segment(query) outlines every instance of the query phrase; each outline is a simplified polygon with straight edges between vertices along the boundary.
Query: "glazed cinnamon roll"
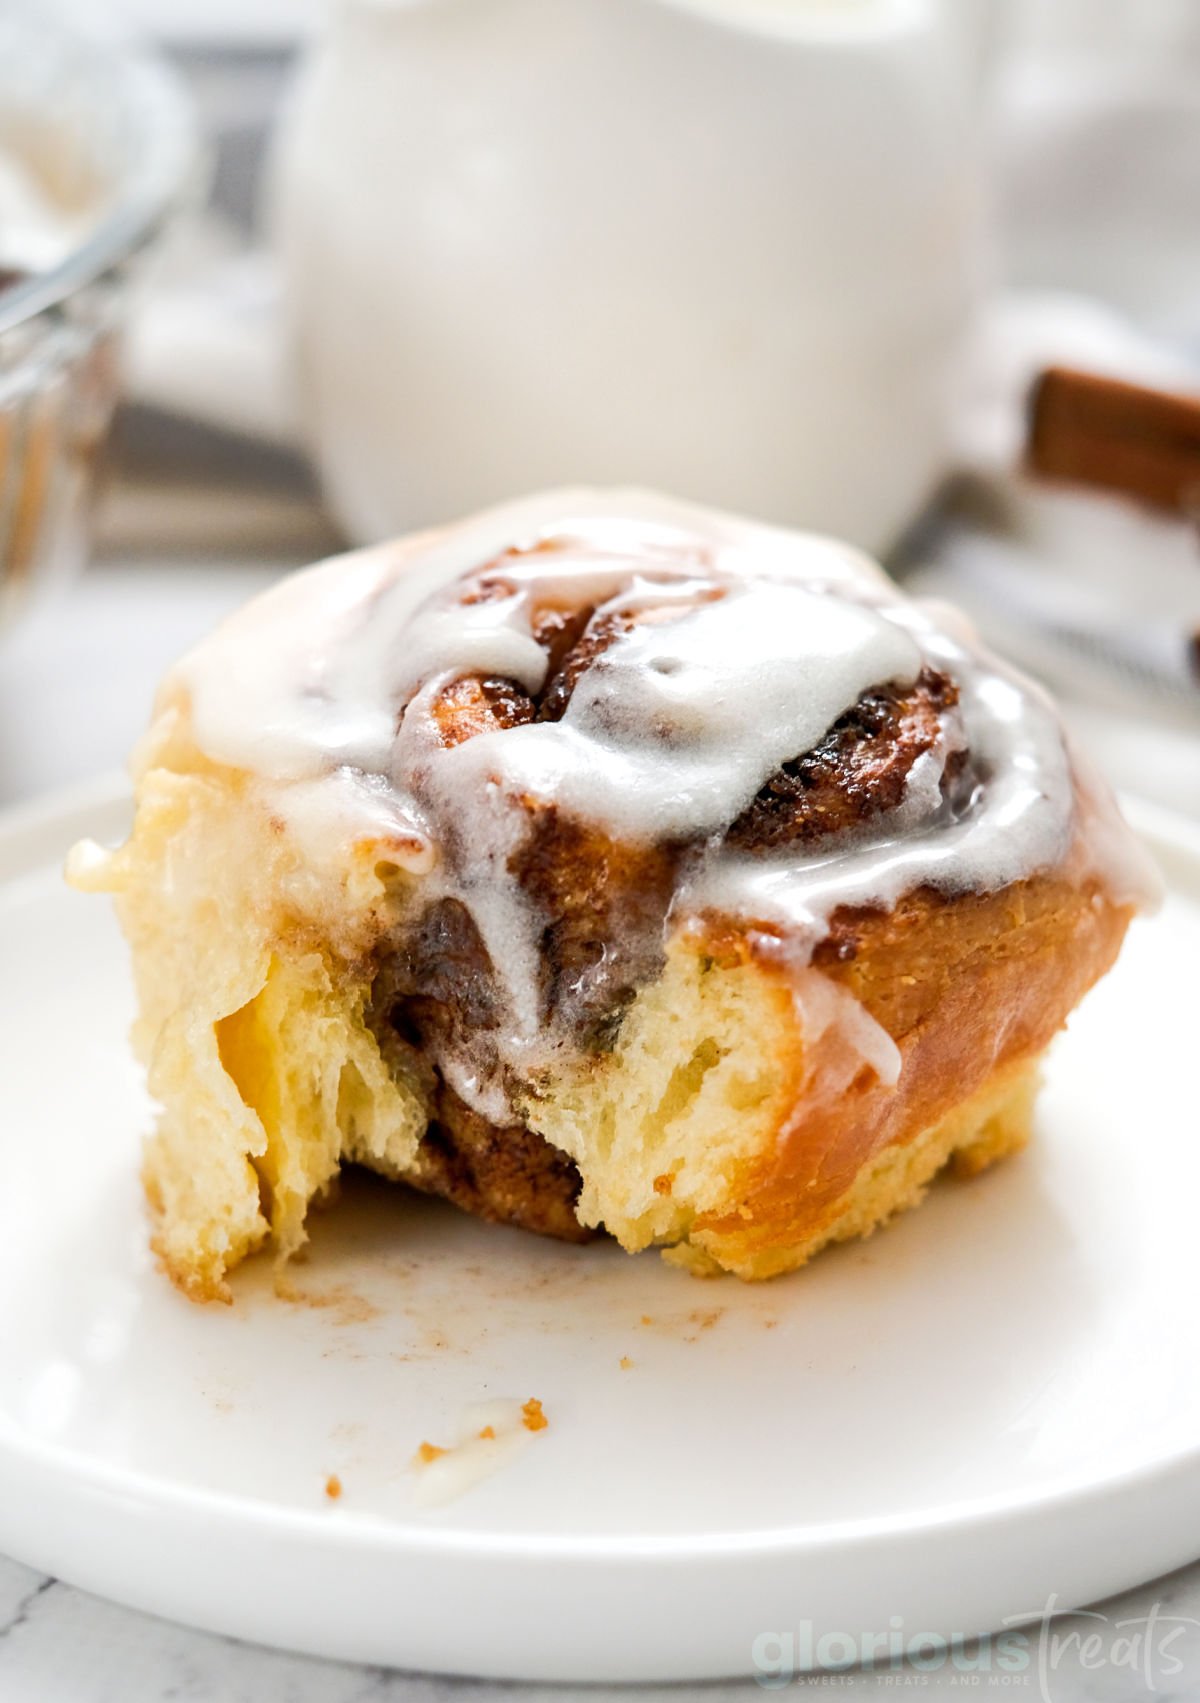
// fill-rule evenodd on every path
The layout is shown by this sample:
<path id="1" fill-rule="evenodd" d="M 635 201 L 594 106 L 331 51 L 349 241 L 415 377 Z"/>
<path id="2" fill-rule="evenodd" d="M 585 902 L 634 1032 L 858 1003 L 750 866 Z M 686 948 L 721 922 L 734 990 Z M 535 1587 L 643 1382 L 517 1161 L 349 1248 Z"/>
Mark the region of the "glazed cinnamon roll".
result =
<path id="1" fill-rule="evenodd" d="M 135 1039 L 162 1111 L 144 1163 L 156 1248 L 169 1274 L 194 1297 L 225 1296 L 227 1270 L 264 1242 L 287 1258 L 304 1242 L 307 1213 L 351 1161 L 491 1219 L 574 1241 L 605 1232 L 630 1251 L 657 1245 L 678 1263 L 757 1279 L 796 1268 L 827 1243 L 864 1234 L 919 1198 L 942 1167 L 975 1171 L 1026 1142 L 1040 1055 L 1088 987 L 1108 968 L 1153 878 L 1104 790 L 1082 772 L 1043 693 L 982 650 L 957 614 L 907 601 L 874 565 L 845 547 L 645 495 L 568 492 L 507 505 L 445 530 L 325 562 L 261 596 L 172 669 L 135 762 L 136 818 L 130 841 L 114 854 L 77 850 L 72 878 L 113 892 L 132 948 L 141 1009 Z"/>

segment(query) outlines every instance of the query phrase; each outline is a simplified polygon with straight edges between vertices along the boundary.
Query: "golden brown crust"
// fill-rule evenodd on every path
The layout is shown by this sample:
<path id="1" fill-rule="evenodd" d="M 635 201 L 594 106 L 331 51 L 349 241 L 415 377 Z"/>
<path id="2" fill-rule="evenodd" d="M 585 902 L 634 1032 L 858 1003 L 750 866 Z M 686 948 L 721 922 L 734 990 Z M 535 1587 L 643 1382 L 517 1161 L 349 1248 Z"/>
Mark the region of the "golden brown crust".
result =
<path id="1" fill-rule="evenodd" d="M 902 1061 L 900 1079 L 892 1088 L 866 1068 L 832 1101 L 811 1092 L 821 1049 L 805 1057 L 801 1035 L 790 1067 L 797 1081 L 790 1114 L 762 1149 L 730 1177 L 729 1207 L 697 1218 L 692 1236 L 730 1267 L 755 1267 L 754 1276 L 791 1266 L 791 1252 L 832 1216 L 860 1169 L 881 1149 L 910 1141 L 979 1091 L 994 1074 L 1041 1054 L 1083 994 L 1114 962 L 1133 910 L 1110 903 L 1097 881 L 1042 875 L 997 892 L 946 899 L 926 890 L 911 894 L 888 913 L 840 913 L 815 965 L 854 996 L 897 1043 Z"/>

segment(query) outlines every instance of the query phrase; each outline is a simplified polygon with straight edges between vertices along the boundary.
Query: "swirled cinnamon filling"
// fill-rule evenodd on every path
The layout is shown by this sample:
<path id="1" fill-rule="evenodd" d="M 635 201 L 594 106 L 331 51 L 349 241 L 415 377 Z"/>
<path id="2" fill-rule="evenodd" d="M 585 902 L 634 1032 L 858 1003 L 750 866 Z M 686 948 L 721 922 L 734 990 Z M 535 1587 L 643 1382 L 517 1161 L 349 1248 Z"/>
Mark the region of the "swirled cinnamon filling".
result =
<path id="1" fill-rule="evenodd" d="M 306 1216 L 346 1164 L 361 1163 L 489 1217 L 569 1239 L 603 1228 L 630 1252 L 657 1243 L 677 1262 L 770 1277 L 912 1205 L 953 1154 L 975 1169 L 1027 1139 L 1036 1058 L 1114 955 L 1153 879 L 1111 802 L 1070 753 L 1055 711 L 1037 687 L 989 655 L 954 611 L 909 600 L 872 564 L 847 547 L 643 493 L 552 492 L 290 576 L 235 617 L 170 671 L 136 761 L 136 825 L 120 851 L 79 847 L 71 871 L 79 884 L 115 893 L 138 969 L 140 1047 L 162 1112 L 145 1168 L 159 1254 L 189 1294 L 227 1296 L 226 1272 L 267 1239 L 286 1259 L 304 1243 Z"/>
<path id="2" fill-rule="evenodd" d="M 572 1240 L 584 1235 L 573 1212 L 581 1181 L 573 1163 L 515 1116 L 502 1121 L 485 1115 L 450 1084 L 453 1062 L 469 1058 L 472 1084 L 486 1083 L 489 1103 L 511 1108 L 515 1090 L 503 1043 L 508 1007 L 494 964 L 467 904 L 442 896 L 382 953 L 372 996 L 372 1021 L 406 1051 L 411 1069 L 430 1068 L 434 1122 L 414 1181 L 476 1213 Z M 521 799 L 525 822 L 504 870 L 521 894 L 536 931 L 539 1021 L 561 1044 L 583 1052 L 604 1050 L 638 989 L 661 973 L 670 914 L 684 874 L 707 850 L 700 836 L 641 842 L 622 841 L 543 798 Z M 884 683 L 862 694 L 811 749 L 780 765 L 723 834 L 725 844 L 741 852 L 767 855 L 810 848 L 866 828 L 903 806 L 914 765 L 937 756 L 938 784 L 947 803 L 957 795 L 969 764 L 958 727 L 947 728 L 960 693 L 948 674 L 926 665 L 911 684 Z M 562 720 L 580 683 L 613 646 L 639 626 L 668 629 L 698 604 L 717 601 L 720 587 L 698 589 L 694 602 L 656 604 L 649 586 L 638 608 L 544 607 L 534 611 L 530 629 L 548 660 L 544 684 L 534 692 L 512 679 L 464 673 L 446 682 L 426 708 L 443 748 L 456 748 L 479 736 Z M 512 582 L 484 573 L 463 592 L 466 608 L 514 596 Z M 449 841 L 448 856 L 466 867 L 470 847 Z"/>
<path id="3" fill-rule="evenodd" d="M 198 743 L 216 760 L 249 766 L 269 790 L 275 815 L 311 866 L 338 868 L 345 834 L 356 834 L 414 879 L 411 900 L 373 947 L 368 1019 L 381 1045 L 430 1097 L 434 1121 L 417 1168 L 417 1182 L 480 1213 L 574 1236 L 575 1166 L 528 1128 L 520 1108 L 549 1072 L 605 1057 L 640 991 L 660 977 L 671 941 L 683 930 L 734 931 L 802 967 L 844 914 L 885 909 L 919 886 L 934 894 L 992 890 L 1060 859 L 1071 837 L 1071 782 L 1056 716 L 1034 691 L 896 591 L 872 565 L 838 546 L 663 503 L 631 519 L 618 499 L 586 497 L 577 513 L 560 497 L 495 512 L 394 555 L 368 552 L 334 580 L 321 569 L 280 593 L 269 643 L 260 644 L 252 621 L 215 644 L 210 668 L 203 647 L 182 665 Z M 238 680 L 239 716 L 221 685 L 229 667 Z"/>

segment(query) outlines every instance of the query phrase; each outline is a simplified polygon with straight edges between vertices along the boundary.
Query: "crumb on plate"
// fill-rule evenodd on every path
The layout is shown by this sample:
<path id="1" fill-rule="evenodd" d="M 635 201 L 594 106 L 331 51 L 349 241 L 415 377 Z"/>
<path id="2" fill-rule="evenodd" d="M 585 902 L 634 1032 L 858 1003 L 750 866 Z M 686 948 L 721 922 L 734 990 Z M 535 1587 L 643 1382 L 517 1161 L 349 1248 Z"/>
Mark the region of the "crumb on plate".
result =
<path id="1" fill-rule="evenodd" d="M 537 1398 L 531 1398 L 522 1405 L 523 1423 L 526 1429 L 532 1432 L 537 1432 L 547 1427 L 549 1422 L 543 1411 L 542 1404 Z"/>

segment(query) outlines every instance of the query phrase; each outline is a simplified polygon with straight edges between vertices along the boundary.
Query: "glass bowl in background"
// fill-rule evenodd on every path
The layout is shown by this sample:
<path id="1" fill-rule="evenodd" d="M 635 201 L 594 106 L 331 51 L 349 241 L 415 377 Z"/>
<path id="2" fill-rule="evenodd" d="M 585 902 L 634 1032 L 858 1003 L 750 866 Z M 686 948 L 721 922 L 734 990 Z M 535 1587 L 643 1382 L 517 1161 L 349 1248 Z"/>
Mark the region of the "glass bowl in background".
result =
<path id="1" fill-rule="evenodd" d="M 99 35 L 83 15 L 32 0 L 5 0 L 0 10 L 0 632 L 42 592 L 75 573 L 87 555 L 90 513 L 99 460 L 118 392 L 117 342 L 128 299 L 131 263 L 160 230 L 193 179 L 197 150 L 188 102 L 170 72 L 155 57 L 113 36 Z"/>

